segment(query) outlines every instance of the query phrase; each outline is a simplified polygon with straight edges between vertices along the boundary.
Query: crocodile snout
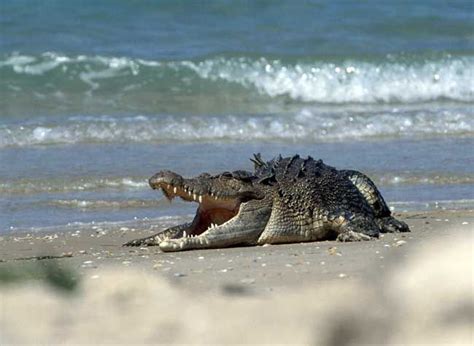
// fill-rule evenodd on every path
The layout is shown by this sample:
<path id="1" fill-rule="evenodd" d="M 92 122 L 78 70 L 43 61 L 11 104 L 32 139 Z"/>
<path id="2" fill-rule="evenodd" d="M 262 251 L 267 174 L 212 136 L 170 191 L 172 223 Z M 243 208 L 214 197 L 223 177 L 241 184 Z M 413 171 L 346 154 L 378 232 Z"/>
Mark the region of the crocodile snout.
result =
<path id="1" fill-rule="evenodd" d="M 149 184 L 152 189 L 158 189 L 162 187 L 164 185 L 169 185 L 178 186 L 182 184 L 183 183 L 183 179 L 180 175 L 175 173 L 171 171 L 161 171 L 153 175 L 149 180 Z"/>

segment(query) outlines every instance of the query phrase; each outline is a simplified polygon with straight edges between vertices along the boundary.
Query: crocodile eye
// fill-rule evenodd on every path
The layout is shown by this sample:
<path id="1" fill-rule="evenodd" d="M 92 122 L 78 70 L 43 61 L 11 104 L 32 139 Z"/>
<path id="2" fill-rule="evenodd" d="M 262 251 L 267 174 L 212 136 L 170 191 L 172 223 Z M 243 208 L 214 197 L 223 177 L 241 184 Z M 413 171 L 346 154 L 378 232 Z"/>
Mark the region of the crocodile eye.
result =
<path id="1" fill-rule="evenodd" d="M 243 182 L 251 182 L 253 175 L 249 172 L 241 170 L 239 170 L 232 172 L 232 174 L 233 178 L 237 179 Z"/>
<path id="2" fill-rule="evenodd" d="M 223 172 L 221 175 L 221 177 L 227 178 L 231 178 L 233 177 L 232 173 L 228 172 Z"/>

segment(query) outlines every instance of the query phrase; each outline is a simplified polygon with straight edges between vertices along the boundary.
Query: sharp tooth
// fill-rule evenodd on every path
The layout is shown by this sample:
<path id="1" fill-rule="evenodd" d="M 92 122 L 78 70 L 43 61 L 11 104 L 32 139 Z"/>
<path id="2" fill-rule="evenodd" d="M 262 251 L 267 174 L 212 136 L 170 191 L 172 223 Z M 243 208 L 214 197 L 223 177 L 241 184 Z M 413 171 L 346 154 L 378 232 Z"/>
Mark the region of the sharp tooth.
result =
<path id="1" fill-rule="evenodd" d="M 198 199 L 199 199 L 199 203 L 202 203 L 203 199 L 202 195 L 200 195 Z"/>
<path id="2" fill-rule="evenodd" d="M 173 191 L 176 195 L 177 191 L 177 187 L 174 187 L 173 190 Z"/>
<path id="3" fill-rule="evenodd" d="M 193 194 L 193 200 L 196 201 L 197 199 L 197 195 L 195 194 Z"/>
<path id="4" fill-rule="evenodd" d="M 183 231 L 183 237 L 186 238 L 187 236 L 187 235 L 186 231 Z"/>

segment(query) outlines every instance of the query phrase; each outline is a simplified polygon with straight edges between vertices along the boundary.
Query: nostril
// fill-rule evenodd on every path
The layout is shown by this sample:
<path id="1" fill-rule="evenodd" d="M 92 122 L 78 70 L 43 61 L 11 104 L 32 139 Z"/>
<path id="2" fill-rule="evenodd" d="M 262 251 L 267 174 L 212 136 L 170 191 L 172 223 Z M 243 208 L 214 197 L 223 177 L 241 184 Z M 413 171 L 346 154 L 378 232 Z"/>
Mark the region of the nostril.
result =
<path id="1" fill-rule="evenodd" d="M 148 182 L 152 189 L 157 189 L 160 182 L 160 177 L 159 177 L 156 175 L 155 175 L 149 179 Z"/>

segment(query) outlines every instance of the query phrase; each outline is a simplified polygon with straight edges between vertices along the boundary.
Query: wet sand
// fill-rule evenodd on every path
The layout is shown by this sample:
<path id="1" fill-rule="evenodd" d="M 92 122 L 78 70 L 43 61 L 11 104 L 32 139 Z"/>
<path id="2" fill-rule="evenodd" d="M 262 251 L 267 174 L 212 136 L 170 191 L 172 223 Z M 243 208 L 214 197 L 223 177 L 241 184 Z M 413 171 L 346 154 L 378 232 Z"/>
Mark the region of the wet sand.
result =
<path id="1" fill-rule="evenodd" d="M 38 280 L 0 286 L 2 296 L 0 328 L 4 335 L 0 342 L 14 342 L 94 343 L 98 342 L 169 343 L 309 343 L 342 345 L 357 342 L 411 343 L 418 342 L 472 343 L 472 291 L 473 275 L 472 262 L 474 210 L 441 211 L 396 214 L 409 225 L 413 232 L 402 234 L 385 234 L 380 239 L 366 242 L 343 243 L 334 241 L 193 251 L 163 254 L 157 247 L 139 248 L 120 247 L 126 241 L 156 232 L 151 226 L 142 228 L 124 227 L 109 229 L 80 230 L 49 234 L 19 234 L 4 236 L 0 242 L 0 270 L 19 270 L 34 263 L 43 264 L 52 261 L 75 272 L 79 282 L 79 290 L 71 297 L 57 292 Z M 454 329 L 440 338 L 439 306 L 453 314 Z M 37 326 L 24 332 L 24 323 Z M 423 323 L 419 324 L 417 312 L 423 313 Z M 416 321 L 417 327 L 412 330 L 411 320 Z M 434 317 L 430 319 L 430 308 Z"/>

